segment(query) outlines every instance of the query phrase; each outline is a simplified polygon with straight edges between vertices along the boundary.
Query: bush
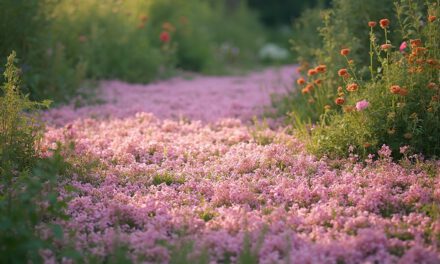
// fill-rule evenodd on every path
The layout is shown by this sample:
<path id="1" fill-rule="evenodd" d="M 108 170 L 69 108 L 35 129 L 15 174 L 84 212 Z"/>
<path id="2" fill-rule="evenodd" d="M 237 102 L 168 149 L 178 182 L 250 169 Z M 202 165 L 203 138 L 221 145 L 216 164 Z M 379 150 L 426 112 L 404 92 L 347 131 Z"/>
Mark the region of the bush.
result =
<path id="1" fill-rule="evenodd" d="M 31 99 L 38 100 L 49 98 L 62 102 L 66 101 L 74 95 L 85 75 L 85 71 L 86 65 L 84 61 L 73 61 L 66 56 L 65 49 L 65 45 L 56 41 L 49 29 L 51 23 L 47 13 L 54 7 L 54 2 L 49 0 L 45 1 L 32 0 L 26 1 L 6 0 L 0 2 L 0 50 L 0 58 L 4 58 L 14 50 L 18 52 L 23 59 L 20 65 L 21 70 L 25 73 L 24 83 L 22 88 L 25 93 L 29 93 Z"/>
<path id="2" fill-rule="evenodd" d="M 363 156 L 375 152 L 384 144 L 389 145 L 396 156 L 399 156 L 400 147 L 409 146 L 415 152 L 421 152 L 428 156 L 438 156 L 440 152 L 440 143 L 438 137 L 440 130 L 440 122 L 438 118 L 439 99 L 439 46 L 435 42 L 439 35 L 438 21 L 432 18 L 439 15 L 438 4 L 429 4 L 429 9 L 417 2 L 403 0 L 396 4 L 390 25 L 370 27 L 370 46 L 358 48 L 357 42 L 352 42 L 354 48 L 348 45 L 338 47 L 324 35 L 324 48 L 334 47 L 320 52 L 329 53 L 328 65 L 324 59 L 322 65 L 307 70 L 308 76 L 307 80 L 303 78 L 298 80 L 298 87 L 302 89 L 284 102 L 296 102 L 291 115 L 293 121 L 308 141 L 309 148 L 318 155 L 345 156 L 349 154 L 349 149 Z M 369 66 L 363 66 L 364 58 L 359 51 L 370 54 L 368 61 Z M 331 27 L 328 23 L 320 32 L 330 32 Z M 399 29 L 390 34 L 391 25 L 398 25 Z M 368 19 L 363 20 L 364 28 L 368 29 Z M 338 60 L 345 61 L 345 66 L 334 62 Z M 422 19 L 424 26 L 419 26 Z M 409 47 L 404 48 L 403 43 Z M 370 52 L 364 50 L 369 48 Z"/>

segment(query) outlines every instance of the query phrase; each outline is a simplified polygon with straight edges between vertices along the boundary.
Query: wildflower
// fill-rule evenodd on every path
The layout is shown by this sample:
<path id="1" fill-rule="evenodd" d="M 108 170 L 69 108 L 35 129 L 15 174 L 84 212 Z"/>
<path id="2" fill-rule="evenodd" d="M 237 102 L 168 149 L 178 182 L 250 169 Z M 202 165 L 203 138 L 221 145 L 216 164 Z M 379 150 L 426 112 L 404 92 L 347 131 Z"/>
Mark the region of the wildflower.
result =
<path id="1" fill-rule="evenodd" d="M 381 28 L 382 28 L 384 29 L 388 27 L 390 23 L 391 22 L 387 19 L 382 19 L 379 21 Z"/>
<path id="2" fill-rule="evenodd" d="M 348 76 L 348 72 L 347 69 L 343 68 L 344 69 L 340 69 L 338 72 L 338 75 L 342 77 L 346 76 L 347 74 Z"/>
<path id="3" fill-rule="evenodd" d="M 309 69 L 308 72 L 308 76 L 312 76 L 318 73 L 317 72 L 315 69 Z"/>
<path id="4" fill-rule="evenodd" d="M 317 85 L 321 85 L 322 84 L 322 80 L 320 79 L 318 79 L 313 82 Z"/>
<path id="5" fill-rule="evenodd" d="M 368 109 L 369 103 L 369 102 L 365 100 L 361 100 L 363 101 L 359 101 L 356 103 L 356 107 L 357 111 L 362 111 L 366 109 L 367 107 Z"/>
<path id="6" fill-rule="evenodd" d="M 377 24 L 377 22 L 375 21 L 369 21 L 368 24 L 368 26 L 372 28 L 376 26 Z"/>
<path id="7" fill-rule="evenodd" d="M 307 88 L 303 88 L 301 91 L 302 94 L 306 94 L 310 92 L 309 91 Z"/>
<path id="8" fill-rule="evenodd" d="M 426 63 L 432 66 L 436 65 L 437 63 L 438 62 L 434 59 L 428 59 L 427 58 Z"/>
<path id="9" fill-rule="evenodd" d="M 327 66 L 325 65 L 320 65 L 316 67 L 315 70 L 320 73 L 322 73 L 326 72 Z"/>
<path id="10" fill-rule="evenodd" d="M 399 50 L 401 53 L 405 53 L 405 52 L 407 48 L 407 42 L 405 41 L 403 41 L 400 46 L 399 49 Z"/>
<path id="11" fill-rule="evenodd" d="M 408 94 L 408 90 L 405 88 L 401 88 L 398 93 L 398 94 L 402 96 L 406 96 Z"/>
<path id="12" fill-rule="evenodd" d="M 371 147 L 371 144 L 367 142 L 363 144 L 364 148 L 368 148 Z"/>
<path id="13" fill-rule="evenodd" d="M 343 89 L 340 85 L 337 89 L 338 93 L 342 93 L 343 91 Z"/>
<path id="14" fill-rule="evenodd" d="M 297 83 L 298 85 L 302 85 L 306 83 L 304 82 L 306 82 L 304 78 L 299 78 L 298 80 L 297 78 Z"/>
<path id="15" fill-rule="evenodd" d="M 335 103 L 338 105 L 343 105 L 345 103 L 345 99 L 343 97 L 339 97 L 335 99 Z"/>
<path id="16" fill-rule="evenodd" d="M 331 108 L 331 106 L 329 105 L 325 105 L 324 108 L 326 111 L 330 110 Z"/>
<path id="17" fill-rule="evenodd" d="M 347 62 L 351 65 L 354 64 L 354 60 L 352 59 L 351 59 Z"/>
<path id="18" fill-rule="evenodd" d="M 341 49 L 340 53 L 342 56 L 346 56 L 350 53 L 350 49 L 346 48 L 342 49 Z"/>
<path id="19" fill-rule="evenodd" d="M 137 28 L 140 29 L 144 28 L 145 27 L 145 23 L 142 22 L 138 24 Z"/>
<path id="20" fill-rule="evenodd" d="M 392 45 L 390 44 L 382 44 L 381 47 L 382 50 L 387 50 L 391 49 Z"/>
<path id="21" fill-rule="evenodd" d="M 160 40 L 164 43 L 168 43 L 170 40 L 170 34 L 168 32 L 164 31 L 160 34 Z"/>
<path id="22" fill-rule="evenodd" d="M 432 23 L 433 22 L 436 20 L 436 16 L 432 15 L 429 15 L 428 17 L 428 21 Z"/>
<path id="23" fill-rule="evenodd" d="M 422 46 L 422 41 L 419 39 L 411 39 L 410 41 L 411 47 L 418 47 Z"/>
<path id="24" fill-rule="evenodd" d="M 437 87 L 436 83 L 432 82 L 431 82 L 426 86 L 430 89 L 435 89 Z"/>
<path id="25" fill-rule="evenodd" d="M 399 94 L 401 89 L 402 88 L 398 85 L 392 85 L 390 88 L 390 92 L 394 94 Z"/>
<path id="26" fill-rule="evenodd" d="M 434 111 L 432 107 L 428 107 L 427 110 L 430 114 L 431 113 Z"/>
<path id="27" fill-rule="evenodd" d="M 402 154 L 406 154 L 409 149 L 409 146 L 405 145 L 407 146 L 403 146 L 399 148 L 400 153 Z"/>
<path id="28" fill-rule="evenodd" d="M 433 96 L 432 96 L 431 100 L 434 102 L 438 102 L 439 100 L 439 96 L 435 95 Z"/>
<path id="29" fill-rule="evenodd" d="M 302 89 L 302 94 L 306 94 L 311 92 L 313 90 L 313 86 L 312 84 L 308 84 L 305 88 Z"/>
<path id="30" fill-rule="evenodd" d="M 355 83 L 351 83 L 353 84 L 348 84 L 346 89 L 348 90 L 346 91 L 352 92 L 356 91 L 358 89 L 358 85 Z"/>

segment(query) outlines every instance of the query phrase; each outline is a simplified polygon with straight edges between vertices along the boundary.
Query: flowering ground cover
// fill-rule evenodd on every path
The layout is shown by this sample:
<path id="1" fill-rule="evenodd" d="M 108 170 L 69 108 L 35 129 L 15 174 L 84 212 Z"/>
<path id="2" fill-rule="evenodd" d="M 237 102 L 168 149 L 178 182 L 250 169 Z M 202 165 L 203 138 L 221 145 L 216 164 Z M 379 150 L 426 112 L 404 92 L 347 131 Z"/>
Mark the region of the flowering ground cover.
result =
<path id="1" fill-rule="evenodd" d="M 377 155 L 377 159 L 359 160 L 354 154 L 343 160 L 318 159 L 307 153 L 301 142 L 282 128 L 274 130 L 264 126 L 249 126 L 249 119 L 262 113 L 262 106 L 269 103 L 269 92 L 284 92 L 283 83 L 291 81 L 293 67 L 286 67 L 276 71 L 270 70 L 242 77 L 196 77 L 191 80 L 179 79 L 143 86 L 112 82 L 102 83 L 105 104 L 77 109 L 67 106 L 47 112 L 45 117 L 48 123 L 42 149 L 54 147 L 57 141 L 74 144 L 74 148 L 65 150 L 66 159 L 78 167 L 75 174 L 65 178 L 59 188 L 60 197 L 70 197 L 67 212 L 71 219 L 58 221 L 68 238 L 57 242 L 59 247 L 75 247 L 85 259 L 108 262 L 122 255 L 137 263 L 335 263 L 440 263 L 440 221 L 439 217 L 440 189 L 440 162 L 423 160 L 420 156 L 405 157 L 399 164 L 391 161 L 389 149 L 384 145 Z M 56 261 L 48 250 L 41 253 L 48 263 Z M 51 231 L 41 230 L 42 236 L 51 236 Z M 73 192 L 66 191 L 65 186 L 72 186 Z"/>

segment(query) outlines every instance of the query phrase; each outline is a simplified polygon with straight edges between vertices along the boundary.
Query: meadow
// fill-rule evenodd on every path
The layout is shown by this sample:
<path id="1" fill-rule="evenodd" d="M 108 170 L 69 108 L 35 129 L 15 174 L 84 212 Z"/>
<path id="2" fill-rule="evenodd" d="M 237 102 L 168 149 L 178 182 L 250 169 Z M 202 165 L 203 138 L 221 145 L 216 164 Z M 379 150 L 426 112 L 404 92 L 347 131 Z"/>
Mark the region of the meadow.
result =
<path id="1" fill-rule="evenodd" d="M 18 1 L 0 1 L 0 59 L 5 57 L 0 97 L 0 263 L 338 263 L 440 263 L 440 0 L 400 0 L 395 2 L 379 0 L 275 1 L 271 9 L 262 1 L 142 0 L 114 0 Z"/>

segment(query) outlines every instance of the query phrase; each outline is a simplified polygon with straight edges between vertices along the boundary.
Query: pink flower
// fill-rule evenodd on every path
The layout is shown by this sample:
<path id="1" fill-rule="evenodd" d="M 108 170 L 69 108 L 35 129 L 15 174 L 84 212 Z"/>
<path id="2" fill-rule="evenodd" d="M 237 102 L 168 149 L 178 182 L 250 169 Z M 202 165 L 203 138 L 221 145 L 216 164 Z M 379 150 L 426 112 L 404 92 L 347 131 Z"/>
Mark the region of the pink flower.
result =
<path id="1" fill-rule="evenodd" d="M 405 41 L 403 41 L 400 46 L 399 49 L 401 53 L 405 53 L 405 51 L 407 48 L 407 42 Z"/>
<path id="2" fill-rule="evenodd" d="M 362 111 L 368 107 L 369 106 L 369 102 L 365 100 L 363 100 L 356 103 L 356 108 L 358 111 Z"/>

